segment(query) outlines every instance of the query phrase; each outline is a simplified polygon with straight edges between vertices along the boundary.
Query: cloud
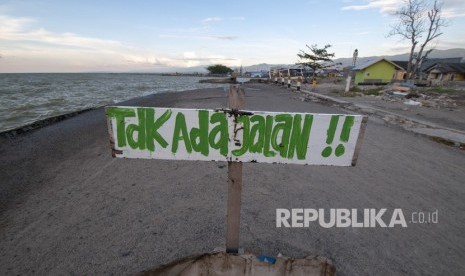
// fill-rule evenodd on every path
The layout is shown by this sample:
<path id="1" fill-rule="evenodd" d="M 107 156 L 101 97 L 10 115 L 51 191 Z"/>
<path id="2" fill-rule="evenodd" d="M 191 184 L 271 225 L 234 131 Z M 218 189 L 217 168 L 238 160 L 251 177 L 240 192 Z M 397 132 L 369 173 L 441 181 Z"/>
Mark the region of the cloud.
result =
<path id="1" fill-rule="evenodd" d="M 76 48 L 91 49 L 114 49 L 122 46 L 120 42 L 80 36 L 72 33 L 63 33 L 59 34 L 50 32 L 42 28 L 34 29 L 30 27 L 31 23 L 36 21 L 29 18 L 15 18 L 7 16 L 0 16 L 0 41 L 20 42 L 21 43 L 34 43 L 37 48 L 51 46 L 71 46 Z"/>
<path id="2" fill-rule="evenodd" d="M 381 13 L 391 14 L 393 12 L 397 9 L 398 9 L 399 5 L 402 5 L 403 1 L 404 0 L 368 0 L 368 3 L 363 5 L 351 5 L 342 7 L 342 10 L 353 10 L 357 11 L 371 9 L 379 9 Z"/>
<path id="3" fill-rule="evenodd" d="M 206 37 L 215 39 L 224 40 L 235 40 L 239 38 L 236 36 L 208 36 Z"/>
<path id="4" fill-rule="evenodd" d="M 214 56 L 216 55 L 205 57 L 198 57 L 197 53 L 192 51 L 188 51 L 183 53 L 183 58 L 179 59 L 181 60 L 196 61 L 205 61 L 224 60 L 230 60 L 230 61 L 235 60 L 237 59 L 231 58 L 227 58 L 223 56 Z"/>
<path id="5" fill-rule="evenodd" d="M 239 16 L 235 17 L 230 17 L 226 18 L 218 17 L 210 17 L 202 19 L 201 22 L 205 24 L 212 22 L 229 21 L 227 20 L 236 21 L 244 21 L 245 19 L 246 18 L 242 16 Z"/>
<path id="6" fill-rule="evenodd" d="M 229 66 L 236 65 L 238 59 L 215 55 L 199 56 L 196 52 L 192 51 L 187 51 L 172 57 L 152 56 L 148 57 L 145 55 L 140 55 L 134 54 L 125 56 L 124 62 L 131 65 L 136 65 L 139 67 L 159 68 L 178 67 L 192 67 L 196 66 L 213 64 L 218 63 L 223 63 Z"/>
<path id="7" fill-rule="evenodd" d="M 203 23 L 218 22 L 223 20 L 222 18 L 218 17 L 210 17 L 203 19 L 202 22 Z"/>
<path id="8" fill-rule="evenodd" d="M 178 60 L 189 61 L 205 61 L 210 63 L 214 61 L 234 61 L 238 60 L 234 58 L 230 58 L 212 57 L 207 57 L 203 58 L 181 58 Z"/>
<path id="9" fill-rule="evenodd" d="M 351 10 L 356 11 L 372 9 L 379 9 L 381 13 L 386 14 L 391 14 L 398 9 L 398 8 L 406 3 L 405 0 L 366 0 L 367 4 L 357 5 L 351 5 L 345 6 L 340 9 L 345 10 Z M 444 18 L 463 17 L 465 16 L 465 8 L 463 5 L 463 0 L 444 0 L 443 3 L 443 14 Z"/>
<path id="10" fill-rule="evenodd" d="M 451 8 L 443 8 L 442 14 L 444 18 L 452 18 L 461 17 L 465 17 L 465 9 L 461 9 Z"/>
<path id="11" fill-rule="evenodd" d="M 127 45 L 119 41 L 85 36 L 69 32 L 57 33 L 37 26 L 37 21 L 31 18 L 23 17 L 13 17 L 5 15 L 0 15 L 0 45 L 2 64 L 0 72 L 59 72 L 63 71 L 72 72 L 77 72 L 99 70 L 124 71 L 148 68 L 153 69 L 171 67 L 189 67 L 204 64 L 212 64 L 220 60 L 226 63 L 234 63 L 235 59 L 215 55 L 208 53 L 199 56 L 194 53 L 190 56 L 182 53 L 161 53 L 155 49 L 148 49 Z M 212 35 L 196 36 L 204 39 L 229 40 L 238 39 L 234 36 Z"/>
<path id="12" fill-rule="evenodd" d="M 171 38 L 190 39 L 208 39 L 227 40 L 235 40 L 239 38 L 240 37 L 235 36 L 231 36 L 213 35 L 175 35 L 167 34 L 163 34 L 158 36 L 161 38 Z"/>
<path id="13" fill-rule="evenodd" d="M 176 59 L 185 62 L 188 64 L 188 67 L 198 66 L 202 64 L 208 64 L 223 63 L 229 66 L 237 65 L 237 59 L 233 58 L 229 58 L 221 55 L 215 55 L 203 56 L 199 57 L 196 52 L 188 51 L 183 53 L 183 57 Z"/>
<path id="14" fill-rule="evenodd" d="M 169 67 L 170 65 L 171 60 L 167 58 L 161 57 L 150 56 L 148 57 L 145 55 L 141 55 L 134 54 L 130 55 L 125 55 L 123 59 L 125 63 L 130 64 L 137 65 L 145 67 Z"/>
<path id="15" fill-rule="evenodd" d="M 14 33 L 17 32 L 24 30 L 28 25 L 34 22 L 35 21 L 31 18 L 25 17 L 13 17 L 2 15 L 0 15 L 0 34 Z"/>

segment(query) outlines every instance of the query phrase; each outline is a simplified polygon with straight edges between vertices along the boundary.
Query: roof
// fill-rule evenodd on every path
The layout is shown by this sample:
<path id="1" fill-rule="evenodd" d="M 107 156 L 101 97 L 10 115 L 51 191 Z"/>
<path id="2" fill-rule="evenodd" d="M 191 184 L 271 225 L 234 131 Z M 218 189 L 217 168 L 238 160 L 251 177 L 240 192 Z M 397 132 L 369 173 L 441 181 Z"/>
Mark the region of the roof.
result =
<path id="1" fill-rule="evenodd" d="M 431 66 L 424 71 L 430 72 L 428 71 L 436 70 L 439 72 L 443 73 L 447 73 L 454 72 L 461 73 L 465 74 L 465 63 L 438 63 Z"/>
<path id="2" fill-rule="evenodd" d="M 425 71 L 430 67 L 438 63 L 459 63 L 462 61 L 462 57 L 454 57 L 450 58 L 428 58 L 424 61 L 422 62 L 421 67 L 422 70 Z"/>
<path id="3" fill-rule="evenodd" d="M 397 68 L 403 70 L 403 68 L 395 63 L 386 59 L 387 58 L 379 58 L 381 59 L 371 60 L 370 60 L 365 63 L 360 65 L 353 68 L 353 70 L 357 71 L 358 70 L 363 70 L 379 62 L 384 60 L 385 61 L 391 64 Z"/>
<path id="4" fill-rule="evenodd" d="M 394 63 L 402 68 L 402 69 L 407 70 L 408 65 L 408 61 L 392 61 L 392 63 Z"/>
<path id="5" fill-rule="evenodd" d="M 422 62 L 421 67 L 421 71 L 425 71 L 430 67 L 438 63 L 460 63 L 462 59 L 461 57 L 455 57 L 451 58 L 428 58 L 424 61 Z M 408 61 L 391 61 L 401 67 L 405 70 L 407 70 L 408 65 Z"/>

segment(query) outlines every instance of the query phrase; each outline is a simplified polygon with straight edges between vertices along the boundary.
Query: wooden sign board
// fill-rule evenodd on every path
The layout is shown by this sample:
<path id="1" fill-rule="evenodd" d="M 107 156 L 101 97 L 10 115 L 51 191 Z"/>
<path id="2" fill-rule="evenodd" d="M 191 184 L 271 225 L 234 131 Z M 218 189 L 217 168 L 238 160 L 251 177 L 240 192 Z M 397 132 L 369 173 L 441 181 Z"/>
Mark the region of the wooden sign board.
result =
<path id="1" fill-rule="evenodd" d="M 114 157 L 156 159 L 249 162 L 282 163 L 317 165 L 355 166 L 367 118 L 360 115 L 318 114 L 304 113 L 265 112 L 197 109 L 160 108 L 156 107 L 117 107 L 109 106 L 106 111 L 111 142 Z"/>

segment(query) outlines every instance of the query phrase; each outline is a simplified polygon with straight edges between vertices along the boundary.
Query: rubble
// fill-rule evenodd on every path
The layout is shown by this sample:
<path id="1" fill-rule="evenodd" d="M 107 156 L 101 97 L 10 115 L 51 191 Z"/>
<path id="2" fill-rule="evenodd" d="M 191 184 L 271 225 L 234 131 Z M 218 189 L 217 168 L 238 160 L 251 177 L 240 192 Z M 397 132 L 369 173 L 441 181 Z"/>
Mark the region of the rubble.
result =
<path id="1" fill-rule="evenodd" d="M 418 106 L 422 106 L 422 102 L 418 102 L 410 99 L 406 101 L 403 103 L 407 105 Z"/>
<path id="2" fill-rule="evenodd" d="M 448 95 L 440 95 L 428 93 L 429 94 L 425 93 L 409 92 L 410 93 L 394 91 L 387 89 L 385 89 L 380 99 L 391 102 L 402 102 L 407 105 L 427 107 L 428 108 L 434 108 L 438 109 L 443 108 L 452 108 L 457 107 L 457 102 L 452 98 Z"/>
<path id="3" fill-rule="evenodd" d="M 448 90 L 436 87 L 429 87 L 417 86 L 410 83 L 404 82 L 402 83 L 393 84 L 382 86 L 353 86 L 349 92 L 343 92 L 344 90 L 340 84 L 328 83 L 322 83 L 315 92 L 320 94 L 324 91 L 330 91 L 332 96 L 333 95 L 346 98 L 355 97 L 369 97 L 377 100 L 403 104 L 406 103 L 405 107 L 413 105 L 416 108 L 445 109 L 453 110 L 460 106 L 465 106 L 465 90 L 450 89 Z M 417 102 L 419 103 L 413 103 L 412 101 Z"/>

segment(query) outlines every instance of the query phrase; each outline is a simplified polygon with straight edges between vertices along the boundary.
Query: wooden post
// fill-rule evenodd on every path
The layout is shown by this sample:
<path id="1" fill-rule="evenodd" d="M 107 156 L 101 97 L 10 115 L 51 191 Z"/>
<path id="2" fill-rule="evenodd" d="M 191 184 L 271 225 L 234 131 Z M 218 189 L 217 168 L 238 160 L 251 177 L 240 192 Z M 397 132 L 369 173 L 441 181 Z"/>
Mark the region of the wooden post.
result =
<path id="1" fill-rule="evenodd" d="M 349 72 L 346 82 L 345 93 L 348 93 L 350 89 L 351 77 L 351 72 Z"/>
<path id="2" fill-rule="evenodd" d="M 242 162 L 236 162 L 228 161 L 228 190 L 227 213 L 226 246 L 226 252 L 237 254 L 239 249 L 239 237 L 240 221 L 241 201 L 242 179 Z M 229 94 L 229 108 L 234 111 L 244 108 L 245 102 L 245 92 L 240 86 L 231 84 Z"/>
<path id="3" fill-rule="evenodd" d="M 353 60 L 351 69 L 348 74 L 347 82 L 346 84 L 345 93 L 348 93 L 350 89 L 350 86 L 352 78 L 353 77 L 355 78 L 354 70 L 356 63 L 356 62 L 358 55 L 358 49 L 355 49 L 354 53 L 353 54 Z"/>

